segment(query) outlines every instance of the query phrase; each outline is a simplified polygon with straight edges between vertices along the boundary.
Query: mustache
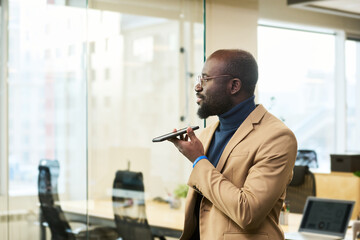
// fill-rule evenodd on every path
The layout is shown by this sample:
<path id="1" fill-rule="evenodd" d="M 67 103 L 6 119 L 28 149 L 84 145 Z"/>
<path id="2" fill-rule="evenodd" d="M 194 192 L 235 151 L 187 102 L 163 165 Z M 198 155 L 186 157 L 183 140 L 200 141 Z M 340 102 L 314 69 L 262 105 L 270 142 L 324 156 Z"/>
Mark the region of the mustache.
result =
<path id="1" fill-rule="evenodd" d="M 205 96 L 199 93 L 196 93 L 196 97 L 199 98 L 204 99 Z"/>

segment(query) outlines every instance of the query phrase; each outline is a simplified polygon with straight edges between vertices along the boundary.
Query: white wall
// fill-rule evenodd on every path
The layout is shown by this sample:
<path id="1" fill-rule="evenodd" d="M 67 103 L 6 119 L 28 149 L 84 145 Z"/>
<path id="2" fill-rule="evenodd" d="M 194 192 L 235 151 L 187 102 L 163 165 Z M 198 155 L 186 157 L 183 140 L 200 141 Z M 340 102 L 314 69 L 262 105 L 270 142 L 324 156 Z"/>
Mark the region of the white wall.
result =
<path id="1" fill-rule="evenodd" d="M 253 54 L 256 59 L 257 57 L 257 36 L 258 14 L 258 0 L 244 0 L 240 1 L 232 0 L 207 0 L 206 3 L 206 56 L 209 56 L 213 52 L 219 49 L 238 48 L 245 50 Z M 217 117 L 211 117 L 206 120 L 207 126 L 217 120 Z"/>
<path id="2" fill-rule="evenodd" d="M 257 53 L 257 38 L 258 4 L 258 0 L 242 0 L 244 1 L 228 0 L 223 1 L 217 0 L 207 0 L 206 11 L 206 55 L 208 56 L 217 49 L 226 48 L 240 48 L 249 51 L 256 57 Z"/>

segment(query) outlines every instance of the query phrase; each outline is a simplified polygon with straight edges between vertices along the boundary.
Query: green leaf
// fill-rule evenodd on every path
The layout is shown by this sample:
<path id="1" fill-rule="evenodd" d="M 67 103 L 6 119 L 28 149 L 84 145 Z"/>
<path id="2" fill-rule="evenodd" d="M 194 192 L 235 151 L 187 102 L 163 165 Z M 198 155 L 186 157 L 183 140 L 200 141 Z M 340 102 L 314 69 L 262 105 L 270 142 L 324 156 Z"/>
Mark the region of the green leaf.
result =
<path id="1" fill-rule="evenodd" d="M 182 185 L 178 185 L 178 186 L 174 191 L 174 193 L 175 197 L 180 198 L 186 198 L 188 190 L 188 186 L 185 184 L 180 184 Z"/>

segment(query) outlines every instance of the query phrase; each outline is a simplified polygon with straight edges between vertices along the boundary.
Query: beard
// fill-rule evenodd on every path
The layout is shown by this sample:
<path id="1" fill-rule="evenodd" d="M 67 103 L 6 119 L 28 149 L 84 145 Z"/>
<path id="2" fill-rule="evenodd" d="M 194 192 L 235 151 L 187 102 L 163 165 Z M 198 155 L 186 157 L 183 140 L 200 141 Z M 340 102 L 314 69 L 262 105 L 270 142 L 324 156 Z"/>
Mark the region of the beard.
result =
<path id="1" fill-rule="evenodd" d="M 199 106 L 197 113 L 200 118 L 203 119 L 207 118 L 207 117 L 216 115 L 220 115 L 226 112 L 232 108 L 232 102 L 229 96 L 223 93 L 216 93 L 218 94 L 213 94 L 206 96 L 200 95 L 198 96 L 202 98 L 202 101 Z"/>

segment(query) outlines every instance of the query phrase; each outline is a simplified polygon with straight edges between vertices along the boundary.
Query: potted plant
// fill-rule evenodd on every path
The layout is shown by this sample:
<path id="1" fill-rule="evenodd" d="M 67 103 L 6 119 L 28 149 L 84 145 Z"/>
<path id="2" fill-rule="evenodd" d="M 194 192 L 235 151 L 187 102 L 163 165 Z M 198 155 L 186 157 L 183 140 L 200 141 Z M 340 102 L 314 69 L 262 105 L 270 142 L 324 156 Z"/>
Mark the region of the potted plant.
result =
<path id="1" fill-rule="evenodd" d="M 185 184 L 179 184 L 174 191 L 174 197 L 170 203 L 171 208 L 175 208 L 176 209 L 181 207 L 181 204 L 182 200 L 180 199 L 185 199 L 187 195 L 188 190 L 188 186 Z"/>

